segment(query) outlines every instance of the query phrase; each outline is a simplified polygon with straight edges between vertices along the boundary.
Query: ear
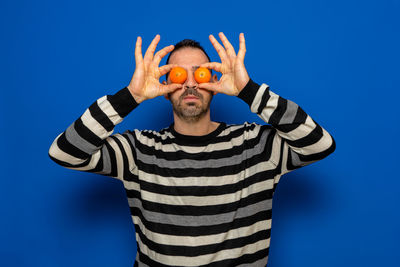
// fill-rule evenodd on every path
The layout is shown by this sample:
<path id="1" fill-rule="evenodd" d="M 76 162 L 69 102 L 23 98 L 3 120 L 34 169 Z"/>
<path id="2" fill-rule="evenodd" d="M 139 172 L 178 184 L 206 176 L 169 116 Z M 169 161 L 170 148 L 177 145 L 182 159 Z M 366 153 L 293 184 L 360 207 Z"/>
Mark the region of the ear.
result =
<path id="1" fill-rule="evenodd" d="M 168 94 L 164 94 L 164 96 L 168 101 L 169 99 L 169 98 Z M 163 85 L 167 85 L 166 81 L 163 81 L 162 83 Z"/>

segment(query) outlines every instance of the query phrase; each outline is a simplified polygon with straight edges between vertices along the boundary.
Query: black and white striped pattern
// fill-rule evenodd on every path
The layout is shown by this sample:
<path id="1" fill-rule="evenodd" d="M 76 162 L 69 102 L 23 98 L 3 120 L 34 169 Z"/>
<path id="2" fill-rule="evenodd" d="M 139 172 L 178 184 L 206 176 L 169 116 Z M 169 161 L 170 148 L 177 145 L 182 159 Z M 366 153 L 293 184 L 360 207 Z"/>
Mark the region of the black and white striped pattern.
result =
<path id="1" fill-rule="evenodd" d="M 271 229 L 272 197 L 281 175 L 324 158 L 335 150 L 335 142 L 331 135 L 319 125 L 296 104 L 273 93 L 266 84 L 258 85 L 251 80 L 238 96 L 248 104 L 252 112 L 256 113 L 268 124 L 262 125 L 247 122 L 241 125 L 220 123 L 218 129 L 208 135 L 199 137 L 182 135 L 176 132 L 172 125 L 159 131 L 137 130 L 112 135 L 114 127 L 138 105 L 125 87 L 115 94 L 101 97 L 88 108 L 85 113 L 56 138 L 50 148 L 49 157 L 66 168 L 107 175 L 121 180 L 125 187 L 133 222 L 135 226 L 138 249 L 135 266 L 267 266 Z"/>

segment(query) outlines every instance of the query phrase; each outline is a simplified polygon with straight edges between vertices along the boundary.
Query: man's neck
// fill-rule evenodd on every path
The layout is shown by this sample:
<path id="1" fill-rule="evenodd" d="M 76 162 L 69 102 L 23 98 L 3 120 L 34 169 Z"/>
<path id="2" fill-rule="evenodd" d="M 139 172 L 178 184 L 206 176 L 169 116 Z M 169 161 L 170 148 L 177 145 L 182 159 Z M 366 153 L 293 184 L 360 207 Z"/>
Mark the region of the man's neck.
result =
<path id="1" fill-rule="evenodd" d="M 174 114 L 174 127 L 175 131 L 179 133 L 184 135 L 197 136 L 201 136 L 206 135 L 212 132 L 218 128 L 219 124 L 219 123 L 211 121 L 209 116 L 204 116 L 197 121 L 195 122 L 190 122 L 183 120 L 179 117 Z"/>

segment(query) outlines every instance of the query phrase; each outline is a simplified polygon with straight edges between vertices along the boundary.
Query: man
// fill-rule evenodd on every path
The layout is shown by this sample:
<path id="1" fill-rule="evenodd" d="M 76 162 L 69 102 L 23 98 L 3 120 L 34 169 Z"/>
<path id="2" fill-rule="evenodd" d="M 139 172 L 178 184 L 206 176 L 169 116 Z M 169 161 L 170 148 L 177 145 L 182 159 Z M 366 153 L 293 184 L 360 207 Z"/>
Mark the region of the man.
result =
<path id="1" fill-rule="evenodd" d="M 155 36 L 143 58 L 141 50 L 141 37 L 137 39 L 135 51 L 136 68 L 130 84 L 115 94 L 101 97 L 88 108 L 85 113 L 56 138 L 50 148 L 49 155 L 55 162 L 67 168 L 111 176 L 122 181 L 127 194 L 133 222 L 135 226 L 138 251 L 134 266 L 266 266 L 270 242 L 272 197 L 281 175 L 324 158 L 335 150 L 335 142 L 331 135 L 319 125 L 295 103 L 272 92 L 266 84 L 259 85 L 250 79 L 244 65 L 245 41 L 243 33 L 239 35 L 240 46 L 237 55 L 224 34 L 219 33 L 223 46 L 211 35 L 209 39 L 221 58 L 221 63 L 210 62 L 203 48 L 197 42 L 185 40 L 175 46 L 168 46 L 154 54 L 160 36 Z M 173 107 L 174 123 L 160 131 L 136 130 L 112 135 L 114 127 L 142 102 L 163 95 L 170 100 Z M 222 93 L 240 98 L 248 104 L 251 111 L 257 114 L 268 124 L 260 125 L 255 123 L 233 124 L 211 121 L 209 108 L 212 97 L 217 93 Z M 169 72 L 175 65 L 187 69 L 188 77 L 184 84 L 173 84 L 169 79 L 161 84 L 158 79 Z M 198 84 L 194 78 L 194 70 L 200 66 L 223 73 L 220 79 L 214 74 L 211 82 Z M 159 67 L 160 59 L 170 53 L 166 66 Z"/>

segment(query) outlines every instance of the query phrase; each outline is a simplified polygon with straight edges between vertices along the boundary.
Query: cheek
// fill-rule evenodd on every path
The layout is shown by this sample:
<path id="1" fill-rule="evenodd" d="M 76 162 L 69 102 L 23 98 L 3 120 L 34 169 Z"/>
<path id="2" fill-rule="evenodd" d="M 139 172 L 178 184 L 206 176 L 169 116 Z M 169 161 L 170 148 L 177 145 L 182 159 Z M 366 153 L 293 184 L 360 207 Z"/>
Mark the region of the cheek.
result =
<path id="1" fill-rule="evenodd" d="M 170 93 L 169 98 L 170 96 L 170 100 L 175 102 L 179 101 L 179 99 L 182 94 L 182 92 L 178 92 L 181 90 L 177 91 L 172 92 L 174 93 Z"/>
<path id="2" fill-rule="evenodd" d="M 212 92 L 210 91 L 199 89 L 203 91 L 201 93 L 203 97 L 203 99 L 210 99 L 212 96 Z"/>

